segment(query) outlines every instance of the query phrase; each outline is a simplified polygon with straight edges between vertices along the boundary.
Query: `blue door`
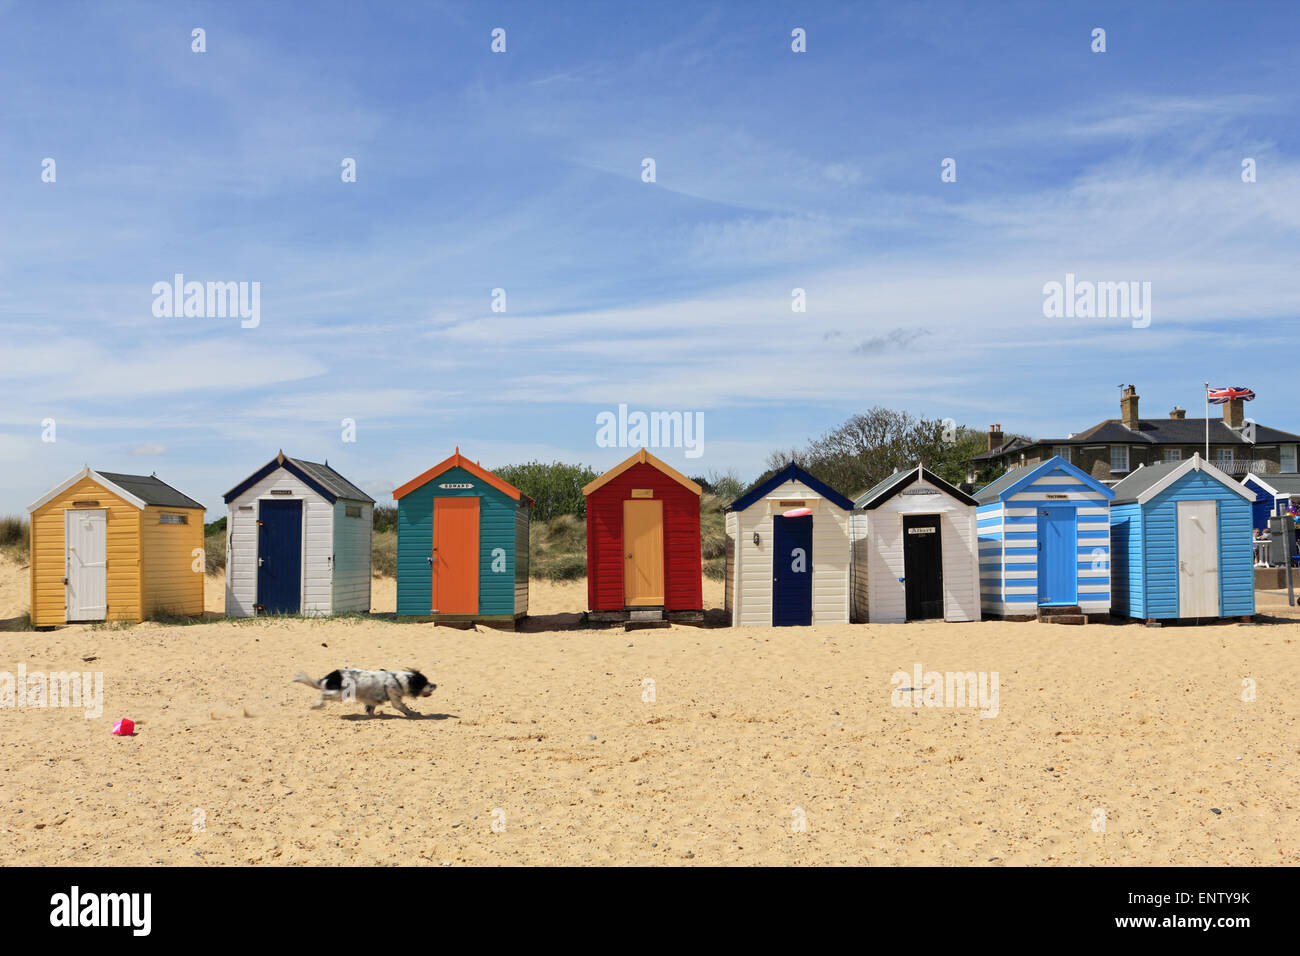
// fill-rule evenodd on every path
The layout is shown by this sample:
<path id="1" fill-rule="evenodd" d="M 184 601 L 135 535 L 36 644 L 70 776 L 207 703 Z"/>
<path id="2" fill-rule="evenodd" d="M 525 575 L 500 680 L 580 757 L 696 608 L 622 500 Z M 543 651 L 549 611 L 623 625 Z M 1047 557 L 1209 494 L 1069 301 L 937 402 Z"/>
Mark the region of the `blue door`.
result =
<path id="1" fill-rule="evenodd" d="M 1038 605 L 1043 606 L 1070 606 L 1077 604 L 1077 541 L 1076 510 L 1070 507 L 1048 507 L 1039 509 L 1037 526 L 1038 548 L 1037 574 L 1038 580 Z"/>
<path id="2" fill-rule="evenodd" d="M 777 626 L 804 626 L 812 624 L 812 545 L 813 515 L 794 517 L 775 516 L 773 520 L 773 624 Z"/>
<path id="3" fill-rule="evenodd" d="M 259 505 L 258 565 L 257 578 L 257 612 L 267 614 L 295 614 L 300 612 L 302 535 L 302 502 L 298 500 L 262 500 Z"/>

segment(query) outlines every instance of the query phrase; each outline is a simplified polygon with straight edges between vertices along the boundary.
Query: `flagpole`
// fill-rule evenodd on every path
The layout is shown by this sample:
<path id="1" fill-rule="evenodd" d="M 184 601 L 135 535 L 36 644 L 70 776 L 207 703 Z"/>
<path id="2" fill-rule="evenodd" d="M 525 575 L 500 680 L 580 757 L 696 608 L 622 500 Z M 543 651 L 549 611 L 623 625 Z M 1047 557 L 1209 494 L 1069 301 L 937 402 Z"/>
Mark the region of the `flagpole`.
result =
<path id="1" fill-rule="evenodd" d="M 1205 459 L 1208 463 L 1210 459 L 1209 448 L 1209 402 L 1208 398 L 1209 382 L 1205 382 Z"/>

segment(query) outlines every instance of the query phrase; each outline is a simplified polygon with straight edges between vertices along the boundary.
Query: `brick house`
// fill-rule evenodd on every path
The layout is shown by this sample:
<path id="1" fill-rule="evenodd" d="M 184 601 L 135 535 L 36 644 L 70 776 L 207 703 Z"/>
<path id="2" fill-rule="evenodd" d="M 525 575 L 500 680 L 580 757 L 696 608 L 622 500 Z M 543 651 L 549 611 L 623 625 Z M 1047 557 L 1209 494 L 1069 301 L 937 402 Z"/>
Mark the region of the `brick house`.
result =
<path id="1" fill-rule="evenodd" d="M 1038 463 L 1058 454 L 1095 478 L 1108 483 L 1120 480 L 1142 465 L 1189 459 L 1196 451 L 1205 456 L 1206 418 L 1187 418 L 1183 409 L 1175 407 L 1165 418 L 1142 418 L 1139 414 L 1139 398 L 1133 385 L 1127 385 L 1121 395 L 1121 415 L 1064 438 L 1029 440 L 1005 437 L 1000 424 L 989 429 L 988 450 L 972 458 L 969 480 L 988 477 L 1008 468 Z M 1233 400 L 1223 405 L 1223 418 L 1209 418 L 1209 459 L 1218 469 L 1239 478 L 1249 474 L 1296 474 L 1300 436 L 1245 420 L 1243 400 Z"/>

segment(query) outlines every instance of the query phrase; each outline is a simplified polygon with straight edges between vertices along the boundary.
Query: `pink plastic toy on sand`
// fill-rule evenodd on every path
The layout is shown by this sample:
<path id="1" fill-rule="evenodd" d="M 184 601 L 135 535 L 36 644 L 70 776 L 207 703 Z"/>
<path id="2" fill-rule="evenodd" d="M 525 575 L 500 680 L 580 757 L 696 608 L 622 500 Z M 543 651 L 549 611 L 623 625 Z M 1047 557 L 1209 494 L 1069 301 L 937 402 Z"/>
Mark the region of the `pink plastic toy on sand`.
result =
<path id="1" fill-rule="evenodd" d="M 117 721 L 112 730 L 112 734 L 120 736 L 134 736 L 134 722 L 126 718 L 122 718 Z"/>

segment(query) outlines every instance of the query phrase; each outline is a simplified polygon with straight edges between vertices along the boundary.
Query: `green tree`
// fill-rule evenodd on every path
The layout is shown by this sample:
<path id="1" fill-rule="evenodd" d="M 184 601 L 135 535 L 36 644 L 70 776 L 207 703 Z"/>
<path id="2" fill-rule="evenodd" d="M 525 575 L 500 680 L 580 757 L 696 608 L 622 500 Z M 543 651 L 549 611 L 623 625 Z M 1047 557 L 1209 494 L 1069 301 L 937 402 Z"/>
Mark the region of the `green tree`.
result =
<path id="1" fill-rule="evenodd" d="M 939 419 L 918 418 L 907 412 L 875 406 L 810 441 L 806 447 L 774 451 L 767 459 L 768 471 L 759 478 L 760 482 L 793 461 L 827 484 L 852 498 L 898 470 L 913 468 L 919 463 L 954 485 L 964 482 L 971 468 L 970 457 L 985 450 L 985 432 Z"/>
<path id="2" fill-rule="evenodd" d="M 599 476 L 590 466 L 557 462 L 547 464 L 536 460 L 521 464 L 509 465 L 494 469 L 493 473 L 518 488 L 535 501 L 532 517 L 534 521 L 548 521 L 560 515 L 569 514 L 585 519 L 585 499 L 581 489 Z"/>

